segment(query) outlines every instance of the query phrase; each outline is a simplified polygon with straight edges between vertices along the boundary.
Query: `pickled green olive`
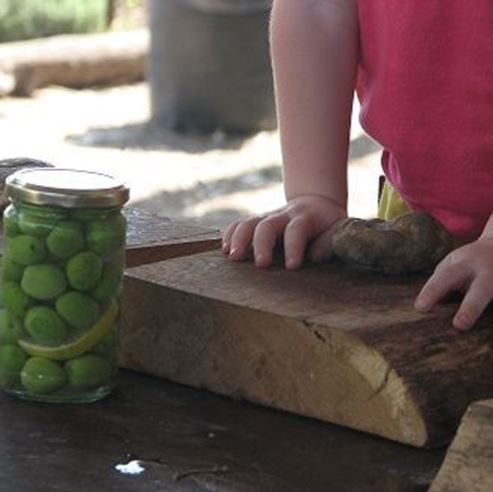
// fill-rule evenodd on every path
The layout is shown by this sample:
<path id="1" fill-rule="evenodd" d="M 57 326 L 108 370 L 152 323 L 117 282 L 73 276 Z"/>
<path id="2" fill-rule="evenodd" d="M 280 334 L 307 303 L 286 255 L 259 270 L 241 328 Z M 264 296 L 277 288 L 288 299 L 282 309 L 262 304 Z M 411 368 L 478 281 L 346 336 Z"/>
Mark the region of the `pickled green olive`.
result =
<path id="1" fill-rule="evenodd" d="M 13 314 L 17 316 L 23 317 L 26 313 L 27 309 L 32 303 L 32 299 L 24 292 L 19 284 L 15 282 L 9 281 L 4 283 L 3 288 L 3 301 L 6 308 Z"/>
<path id="2" fill-rule="evenodd" d="M 77 208 L 70 211 L 70 215 L 71 219 L 85 223 L 89 222 L 106 220 L 110 219 L 115 216 L 116 212 L 115 209 L 101 209 L 81 208 Z"/>
<path id="3" fill-rule="evenodd" d="M 39 216 L 32 214 L 28 212 L 23 212 L 19 214 L 18 220 L 18 224 L 20 229 L 22 233 L 29 235 L 38 236 L 47 236 L 56 224 L 58 219 L 54 218 L 49 218 L 45 217 L 41 220 Z"/>
<path id="4" fill-rule="evenodd" d="M 6 237 L 13 237 L 19 234 L 20 230 L 18 222 L 18 215 L 14 207 L 10 206 L 4 211 L 3 222 L 3 227 Z"/>
<path id="5" fill-rule="evenodd" d="M 24 267 L 16 263 L 9 257 L 5 257 L 2 262 L 2 266 L 3 278 L 6 280 L 16 281 L 20 281 L 23 275 Z"/>
<path id="6" fill-rule="evenodd" d="M 39 263 L 45 259 L 47 253 L 44 241 L 37 237 L 29 235 L 18 235 L 8 240 L 8 250 L 11 260 L 18 264 L 26 266 Z"/>
<path id="7" fill-rule="evenodd" d="M 78 329 L 84 329 L 93 325 L 97 320 L 99 316 L 99 304 L 88 295 L 75 291 L 69 291 L 59 297 L 56 301 L 56 309 L 59 315 L 71 326 Z"/>
<path id="8" fill-rule="evenodd" d="M 87 354 L 71 360 L 67 362 L 65 367 L 66 369 L 69 384 L 74 388 L 87 388 L 96 387 L 106 382 L 112 375 L 112 365 L 104 358 L 94 354 Z"/>
<path id="9" fill-rule="evenodd" d="M 116 265 L 110 263 L 105 265 L 104 265 L 101 279 L 94 290 L 91 293 L 94 298 L 101 302 L 106 303 L 112 298 L 117 296 L 120 289 L 122 277 L 122 268 Z"/>
<path id="10" fill-rule="evenodd" d="M 70 286 L 74 289 L 82 291 L 87 291 L 93 289 L 98 283 L 101 277 L 103 266 L 102 260 L 98 255 L 91 251 L 86 251 L 73 256 L 68 262 L 66 268 L 66 273 Z"/>
<path id="11" fill-rule="evenodd" d="M 66 259 L 79 252 L 84 248 L 84 237 L 81 225 L 79 223 L 72 221 L 62 221 L 56 225 L 47 237 L 46 243 L 50 253 L 57 258 Z"/>
<path id="12" fill-rule="evenodd" d="M 31 394 L 48 394 L 62 387 L 66 384 L 66 375 L 64 370 L 56 363 L 48 359 L 40 357 L 32 357 L 23 365 L 21 372 L 21 383 Z"/>
<path id="13" fill-rule="evenodd" d="M 125 240 L 125 228 L 126 224 L 123 216 L 118 215 L 110 220 L 93 221 L 87 224 L 86 241 L 89 249 L 100 255 L 107 255 L 115 251 L 123 245 Z"/>
<path id="14" fill-rule="evenodd" d="M 44 300 L 49 300 L 54 299 L 64 292 L 67 287 L 67 282 L 63 270 L 55 265 L 49 264 L 27 266 L 22 277 L 21 285 L 24 292 L 35 299 Z"/>
<path id="15" fill-rule="evenodd" d="M 27 359 L 27 355 L 16 345 L 5 345 L 0 347 L 0 384 L 5 387 L 10 387 L 17 383 L 22 369 Z"/>
<path id="16" fill-rule="evenodd" d="M 29 309 L 26 315 L 24 323 L 26 330 L 34 341 L 44 345 L 55 346 L 60 344 L 67 338 L 67 329 L 65 323 L 54 309 L 44 306 L 36 306 Z"/>
<path id="17" fill-rule="evenodd" d="M 10 314 L 7 309 L 3 308 L 0 311 L 0 344 L 15 344 L 18 340 L 24 336 L 24 332 L 21 321 Z"/>

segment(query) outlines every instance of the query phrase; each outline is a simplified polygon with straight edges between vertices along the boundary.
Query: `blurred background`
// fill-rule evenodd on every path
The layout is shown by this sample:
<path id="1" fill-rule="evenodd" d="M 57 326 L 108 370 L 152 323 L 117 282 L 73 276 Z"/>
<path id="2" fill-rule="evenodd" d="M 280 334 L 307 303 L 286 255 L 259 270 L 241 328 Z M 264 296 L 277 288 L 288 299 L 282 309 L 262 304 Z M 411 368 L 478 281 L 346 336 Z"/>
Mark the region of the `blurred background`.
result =
<path id="1" fill-rule="evenodd" d="M 275 115 L 268 49 L 268 23 L 271 0 L 77 0 L 0 0 L 0 159 L 24 156 L 45 160 L 58 166 L 100 170 L 123 178 L 131 186 L 131 204 L 162 215 L 221 228 L 237 217 L 268 210 L 283 205 L 281 160 Z M 376 213 L 379 166 L 379 147 L 362 132 L 358 122 L 358 106 L 354 104 L 349 171 L 350 195 L 349 209 L 352 216 L 369 217 Z"/>

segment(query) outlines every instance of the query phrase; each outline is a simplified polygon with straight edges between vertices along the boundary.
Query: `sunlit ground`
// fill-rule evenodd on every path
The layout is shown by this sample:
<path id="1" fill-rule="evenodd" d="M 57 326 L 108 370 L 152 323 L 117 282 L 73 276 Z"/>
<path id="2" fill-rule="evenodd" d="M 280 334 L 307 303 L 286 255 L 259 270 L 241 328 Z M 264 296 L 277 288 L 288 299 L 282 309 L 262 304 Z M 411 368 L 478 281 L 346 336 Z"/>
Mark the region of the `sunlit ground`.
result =
<path id="1" fill-rule="evenodd" d="M 29 156 L 49 161 L 58 166 L 92 169 L 106 172 L 122 177 L 131 187 L 131 203 L 165 216 L 192 219 L 205 224 L 223 227 L 231 220 L 239 216 L 268 210 L 282 205 L 281 162 L 277 132 L 263 132 L 246 139 L 226 138 L 220 131 L 211 136 L 185 136 L 149 127 L 146 122 L 149 116 L 149 97 L 146 83 L 109 89 L 77 91 L 59 88 L 50 88 L 38 91 L 35 97 L 30 99 L 12 98 L 0 100 L 0 128 L 1 148 L 0 157 Z M 372 217 L 376 212 L 379 165 L 378 147 L 363 134 L 354 115 L 351 139 L 352 143 L 349 177 L 350 188 L 349 209 L 351 216 Z"/>

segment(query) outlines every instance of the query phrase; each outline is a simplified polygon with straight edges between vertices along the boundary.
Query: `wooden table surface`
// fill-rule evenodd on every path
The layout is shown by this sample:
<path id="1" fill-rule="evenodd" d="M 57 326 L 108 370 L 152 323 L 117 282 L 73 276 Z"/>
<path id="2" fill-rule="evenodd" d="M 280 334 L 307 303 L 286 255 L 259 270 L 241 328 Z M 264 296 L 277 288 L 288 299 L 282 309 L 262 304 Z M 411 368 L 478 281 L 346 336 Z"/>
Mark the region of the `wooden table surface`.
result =
<path id="1" fill-rule="evenodd" d="M 112 395 L 100 402 L 89 404 L 52 405 L 21 401 L 4 394 L 0 394 L 0 490 L 22 492 L 78 492 L 97 491 L 114 492 L 209 491 L 305 491 L 361 492 L 410 491 L 426 490 L 436 474 L 443 458 L 444 450 L 419 450 L 339 427 L 225 398 L 128 371 L 121 371 L 119 386 Z M 143 471 L 137 475 L 124 474 L 115 467 L 137 460 Z"/>

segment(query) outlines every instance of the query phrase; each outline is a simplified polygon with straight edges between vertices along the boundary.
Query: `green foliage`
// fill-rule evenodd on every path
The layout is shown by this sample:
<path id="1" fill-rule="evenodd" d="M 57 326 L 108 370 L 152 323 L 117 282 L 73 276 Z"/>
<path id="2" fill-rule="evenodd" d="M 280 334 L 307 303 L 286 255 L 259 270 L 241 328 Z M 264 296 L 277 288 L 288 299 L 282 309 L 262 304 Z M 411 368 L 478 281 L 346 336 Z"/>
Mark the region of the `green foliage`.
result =
<path id="1" fill-rule="evenodd" d="M 100 31 L 106 29 L 108 0 L 0 0 L 0 42 L 28 39 L 66 33 L 78 33 Z"/>

